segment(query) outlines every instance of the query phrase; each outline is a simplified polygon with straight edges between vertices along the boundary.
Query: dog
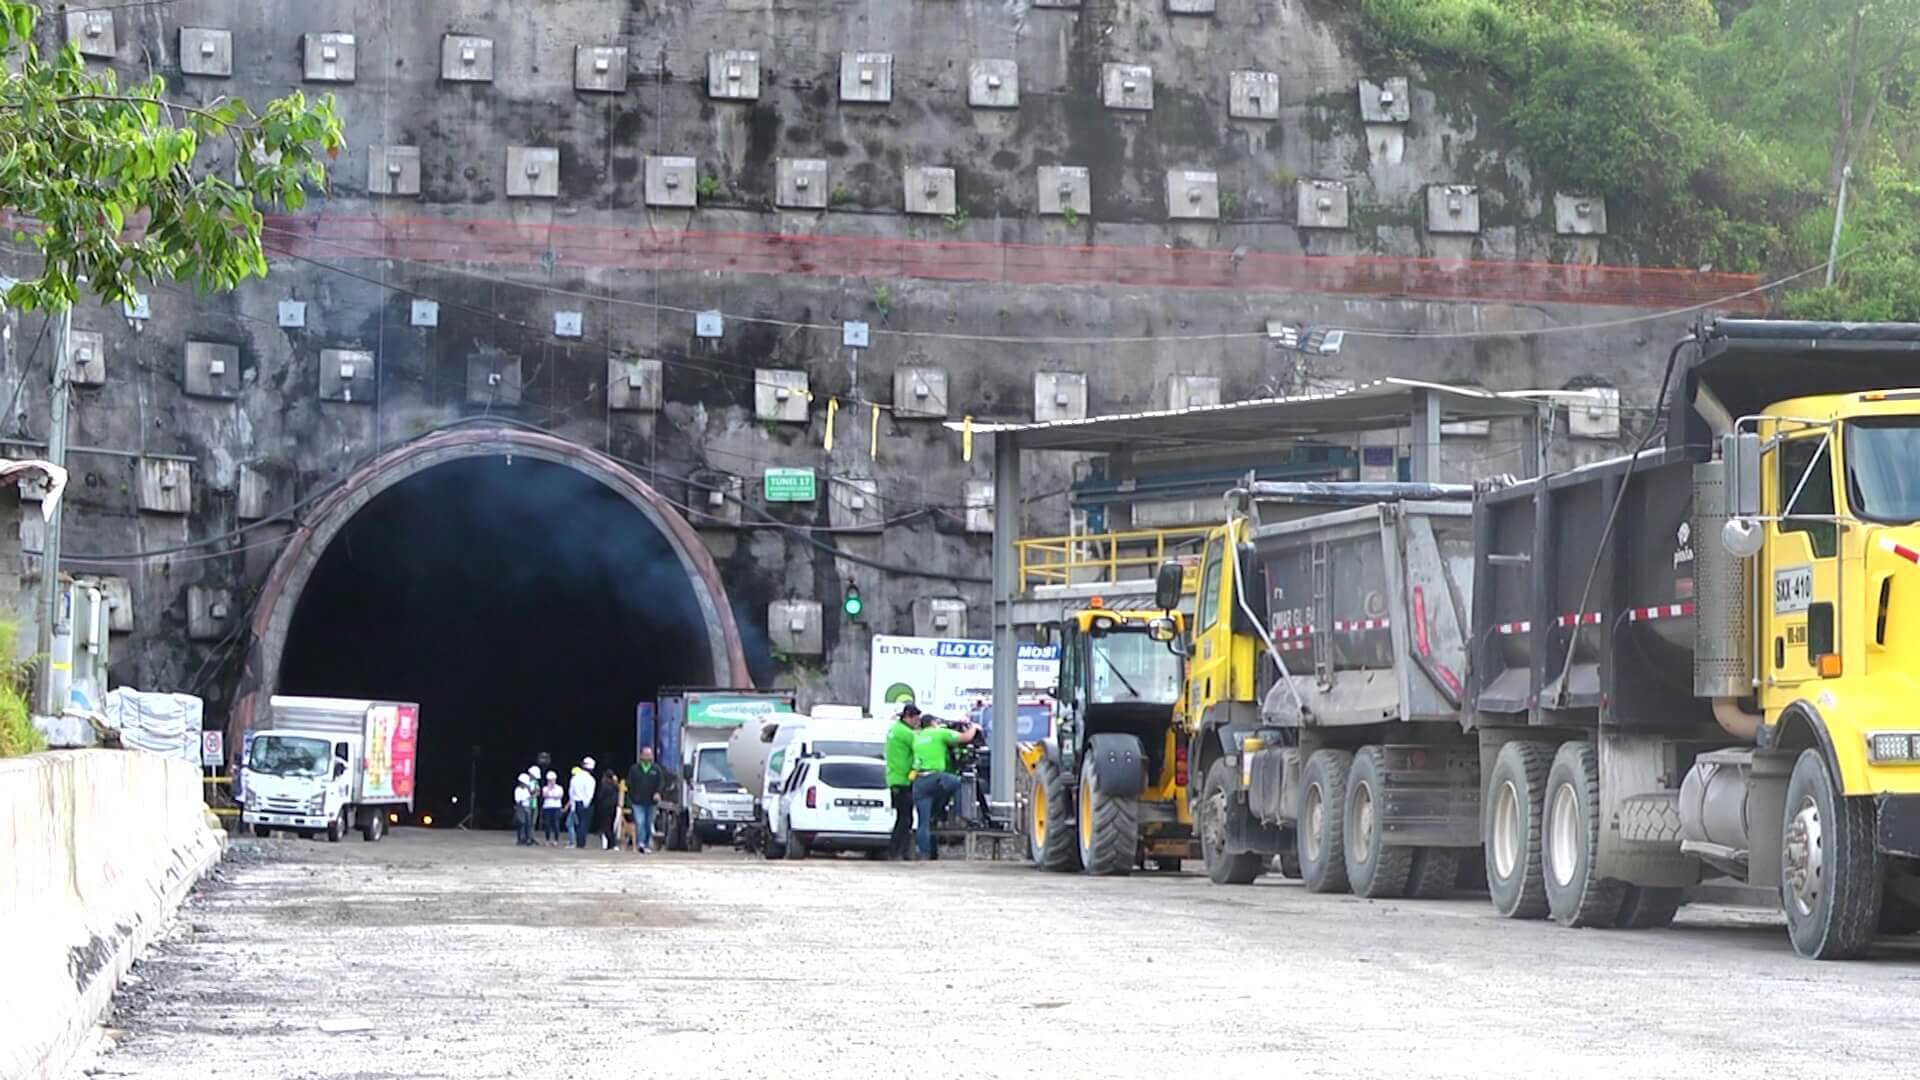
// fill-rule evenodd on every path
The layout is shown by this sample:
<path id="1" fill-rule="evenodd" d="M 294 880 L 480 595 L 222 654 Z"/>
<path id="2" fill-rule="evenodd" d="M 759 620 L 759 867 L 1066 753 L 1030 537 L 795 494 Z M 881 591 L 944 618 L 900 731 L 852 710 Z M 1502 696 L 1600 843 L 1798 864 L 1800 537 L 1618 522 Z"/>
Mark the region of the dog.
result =
<path id="1" fill-rule="evenodd" d="M 637 842 L 637 829 L 634 821 L 626 809 L 627 784 L 623 779 L 619 785 L 619 800 L 616 811 L 617 821 L 617 845 L 620 849 L 629 850 L 635 849 Z"/>

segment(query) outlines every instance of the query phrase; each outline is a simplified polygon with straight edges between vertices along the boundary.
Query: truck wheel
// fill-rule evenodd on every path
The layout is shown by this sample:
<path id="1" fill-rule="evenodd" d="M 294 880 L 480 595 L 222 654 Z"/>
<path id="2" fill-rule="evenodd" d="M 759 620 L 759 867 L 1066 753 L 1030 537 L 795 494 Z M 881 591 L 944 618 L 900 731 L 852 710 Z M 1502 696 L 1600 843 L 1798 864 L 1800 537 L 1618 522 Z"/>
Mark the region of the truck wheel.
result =
<path id="1" fill-rule="evenodd" d="M 691 853 L 700 853 L 704 847 L 704 842 L 701 837 L 697 826 L 689 822 L 681 826 L 682 836 L 682 845 L 681 849 L 673 849 L 669 843 L 669 850 L 684 850 Z"/>
<path id="2" fill-rule="evenodd" d="M 347 823 L 347 810 L 343 809 L 339 816 L 330 822 L 326 830 L 326 837 L 329 842 L 337 843 L 342 840 L 349 827 Z"/>
<path id="3" fill-rule="evenodd" d="M 374 842 L 378 840 L 386 833 L 386 820 L 384 814 L 376 810 L 369 814 L 367 823 L 360 829 L 364 842 Z"/>
<path id="4" fill-rule="evenodd" d="M 805 837 L 790 825 L 786 837 L 785 850 L 787 858 L 791 860 L 800 860 L 806 858 L 808 851 L 808 845 Z"/>
<path id="5" fill-rule="evenodd" d="M 1384 792 L 1384 754 L 1377 746 L 1362 747 L 1353 758 L 1347 781 L 1342 824 L 1344 861 L 1348 882 L 1354 894 L 1369 898 L 1391 898 L 1405 895 L 1416 848 L 1387 844 L 1381 819 L 1386 803 Z"/>
<path id="6" fill-rule="evenodd" d="M 1289 880 L 1302 880 L 1303 874 L 1295 839 L 1295 849 L 1281 852 L 1276 858 L 1282 878 Z"/>
<path id="7" fill-rule="evenodd" d="M 763 858 L 770 861 L 777 861 L 784 858 L 786 849 L 780 838 L 775 836 L 769 824 L 762 827 L 761 836 Z"/>
<path id="8" fill-rule="evenodd" d="M 1419 899 L 1439 899 L 1447 897 L 1455 890 L 1460 871 L 1461 850 L 1453 848 L 1417 848 L 1414 852 L 1409 874 L 1406 896 Z"/>
<path id="9" fill-rule="evenodd" d="M 270 827 L 265 825 L 257 824 L 253 826 L 254 835 L 258 838 L 265 839 L 271 837 L 272 831 Z"/>
<path id="10" fill-rule="evenodd" d="M 1790 937 L 1797 953 L 1805 957 L 1826 960 L 1852 959 L 1865 952 L 1880 921 L 1886 860 L 1875 850 L 1875 808 L 1870 800 L 1844 797 L 1837 788 L 1817 747 L 1801 753 L 1789 780 L 1783 826 L 1782 890 Z"/>
<path id="11" fill-rule="evenodd" d="M 1620 911 L 1613 925 L 1620 929 L 1648 929 L 1661 928 L 1671 925 L 1679 909 L 1684 904 L 1685 890 L 1673 887 L 1644 887 L 1628 885 L 1624 889 Z"/>
<path id="12" fill-rule="evenodd" d="M 1482 835 L 1485 846 L 1485 864 L 1490 896 L 1497 911 L 1506 918 L 1537 919 L 1547 916 L 1548 908 L 1542 863 L 1541 822 L 1547 777 L 1553 758 L 1552 747 L 1534 741 L 1513 741 L 1501 748 L 1490 777 L 1487 796 L 1483 803 Z"/>
<path id="13" fill-rule="evenodd" d="M 1322 749 L 1310 756 L 1302 773 L 1303 793 L 1297 830 L 1299 859 L 1306 887 L 1314 893 L 1345 893 L 1349 886 L 1344 851 L 1344 813 L 1347 779 L 1351 770 L 1352 756 L 1344 750 Z"/>
<path id="14" fill-rule="evenodd" d="M 1036 765 L 1027 825 L 1030 858 L 1038 868 L 1054 872 L 1069 872 L 1081 869 L 1080 854 L 1072 824 L 1064 819 L 1063 812 L 1073 804 L 1074 797 L 1062 772 L 1052 760 L 1042 760 Z"/>
<path id="15" fill-rule="evenodd" d="M 1549 771 L 1544 802 L 1545 812 L 1541 836 L 1545 886 L 1551 918 L 1568 927 L 1613 927 L 1620 914 L 1624 883 L 1601 876 L 1597 870 L 1600 835 L 1600 784 L 1593 745 L 1586 741 L 1573 741 L 1560 745 Z"/>
<path id="16" fill-rule="evenodd" d="M 1256 853 L 1233 853 L 1228 850 L 1228 815 L 1233 812 L 1228 792 L 1236 786 L 1233 767 L 1225 758 L 1218 758 L 1208 767 L 1203 782 L 1201 796 L 1197 809 L 1202 858 L 1211 882 L 1223 885 L 1243 885 L 1253 882 L 1263 870 L 1264 858 Z"/>
<path id="17" fill-rule="evenodd" d="M 1135 865 L 1139 847 L 1137 802 L 1133 798 L 1107 795 L 1100 790 L 1093 756 L 1089 753 L 1083 763 L 1077 810 L 1077 834 L 1081 864 L 1086 873 L 1102 876 L 1118 876 L 1130 874 Z"/>

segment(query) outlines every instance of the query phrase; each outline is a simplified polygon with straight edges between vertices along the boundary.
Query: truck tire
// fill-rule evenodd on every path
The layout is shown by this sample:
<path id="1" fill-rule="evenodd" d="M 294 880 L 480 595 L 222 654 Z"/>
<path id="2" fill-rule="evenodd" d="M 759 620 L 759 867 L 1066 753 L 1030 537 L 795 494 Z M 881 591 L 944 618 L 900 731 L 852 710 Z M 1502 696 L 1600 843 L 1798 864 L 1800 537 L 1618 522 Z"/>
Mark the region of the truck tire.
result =
<path id="1" fill-rule="evenodd" d="M 1347 879 L 1353 894 L 1368 898 L 1397 898 L 1405 895 L 1415 853 L 1415 848 L 1386 844 L 1381 819 L 1386 803 L 1384 788 L 1385 770 L 1383 752 L 1376 746 L 1366 746 L 1352 758 L 1343 805 L 1342 843 Z"/>
<path id="2" fill-rule="evenodd" d="M 761 834 L 762 842 L 761 849 L 763 858 L 769 861 L 777 861 L 785 857 L 785 848 L 783 840 L 773 834 L 770 822 L 762 826 Z"/>
<path id="3" fill-rule="evenodd" d="M 1662 928 L 1671 925 L 1685 898 L 1685 890 L 1675 887 L 1645 887 L 1629 885 L 1624 888 L 1620 911 L 1614 923 L 1616 928 L 1633 930 Z"/>
<path id="4" fill-rule="evenodd" d="M 1260 875 L 1265 859 L 1257 853 L 1232 853 L 1227 850 L 1228 815 L 1233 812 L 1229 792 L 1235 786 L 1233 765 L 1224 758 L 1218 758 L 1209 766 L 1204 777 L 1200 799 L 1197 808 L 1197 828 L 1201 844 L 1202 859 L 1211 882 L 1222 885 L 1243 885 L 1251 883 Z"/>
<path id="5" fill-rule="evenodd" d="M 704 847 L 704 842 L 701 837 L 697 826 L 689 821 L 681 825 L 682 834 L 681 838 L 682 844 L 679 849 L 674 849 L 669 843 L 669 850 L 682 850 L 692 853 L 700 853 Z"/>
<path id="6" fill-rule="evenodd" d="M 328 824 L 325 835 L 329 842 L 338 843 L 343 839 L 349 827 L 347 820 L 348 809 L 343 808 L 339 815 Z"/>
<path id="7" fill-rule="evenodd" d="M 1853 959 L 1866 952 L 1878 927 L 1883 898 L 1886 859 L 1875 850 L 1876 815 L 1872 800 L 1844 797 L 1830 773 L 1821 750 L 1812 747 L 1801 753 L 1789 781 L 1783 822 L 1782 893 L 1790 937 L 1796 952 L 1805 957 L 1823 960 Z"/>
<path id="8" fill-rule="evenodd" d="M 1284 879 L 1297 881 L 1302 879 L 1303 873 L 1298 854 L 1296 837 L 1294 850 L 1284 851 L 1279 854 L 1276 859 L 1280 874 Z"/>
<path id="9" fill-rule="evenodd" d="M 1613 927 L 1620 914 L 1625 883 L 1603 877 L 1598 871 L 1600 832 L 1600 785 L 1596 757 L 1590 742 L 1579 740 L 1562 744 L 1555 755 L 1547 779 L 1541 837 L 1544 880 L 1550 914 L 1555 921 L 1567 927 Z"/>
<path id="10" fill-rule="evenodd" d="M 1139 848 L 1137 803 L 1134 798 L 1106 795 L 1100 789 L 1093 757 L 1089 754 L 1083 762 L 1076 818 L 1080 860 L 1085 873 L 1101 876 L 1120 876 L 1129 874 L 1135 866 Z"/>
<path id="11" fill-rule="evenodd" d="M 377 842 L 386 832 L 386 820 L 384 814 L 376 810 L 370 813 L 366 823 L 360 830 L 364 842 Z"/>
<path id="12" fill-rule="evenodd" d="M 1500 750 L 1491 773 L 1483 809 L 1482 835 L 1485 847 L 1485 865 L 1490 897 L 1497 911 L 1504 917 L 1516 919 L 1541 919 L 1549 913 L 1542 862 L 1541 823 L 1548 773 L 1554 756 L 1550 745 L 1522 740 L 1507 743 Z"/>
<path id="13" fill-rule="evenodd" d="M 1349 886 L 1344 851 L 1344 813 L 1347 781 L 1352 765 L 1352 755 L 1342 750 L 1324 749 L 1311 754 L 1302 772 L 1302 794 L 1299 820 L 1296 825 L 1298 855 L 1304 881 L 1309 891 L 1317 893 L 1345 893 Z"/>
<path id="14" fill-rule="evenodd" d="M 785 848 L 786 857 L 790 860 L 801 860 L 807 858 L 809 846 L 804 836 L 790 825 L 789 829 L 786 835 Z"/>
<path id="15" fill-rule="evenodd" d="M 1032 798 L 1029 802 L 1027 823 L 1030 858 L 1039 869 L 1052 872 L 1071 872 L 1081 869 L 1080 853 L 1073 824 L 1064 817 L 1064 810 L 1074 805 L 1074 794 L 1056 763 L 1050 760 L 1042 760 L 1035 766 Z"/>
<path id="16" fill-rule="evenodd" d="M 1406 896 L 1419 899 L 1439 899 L 1447 897 L 1454 891 L 1460 874 L 1461 850 L 1453 848 L 1430 848 L 1415 848 L 1409 875 Z"/>
<path id="17" fill-rule="evenodd" d="M 253 831 L 256 838 L 265 839 L 270 838 L 272 834 L 272 829 L 268 826 L 261 824 L 257 824 L 253 826 Z"/>

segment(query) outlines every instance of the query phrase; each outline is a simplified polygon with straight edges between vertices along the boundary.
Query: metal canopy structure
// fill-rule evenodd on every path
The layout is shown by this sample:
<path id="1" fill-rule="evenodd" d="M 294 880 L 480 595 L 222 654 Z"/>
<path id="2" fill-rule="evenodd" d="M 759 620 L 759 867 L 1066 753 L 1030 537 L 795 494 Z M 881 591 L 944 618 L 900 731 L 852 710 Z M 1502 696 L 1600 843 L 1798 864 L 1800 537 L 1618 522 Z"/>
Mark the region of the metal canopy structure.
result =
<path id="1" fill-rule="evenodd" d="M 1104 453 L 1132 450 L 1226 445 L 1248 447 L 1327 435 L 1417 426 L 1428 404 L 1439 423 L 1536 415 L 1537 402 L 1477 389 L 1385 377 L 1344 391 L 1071 420 L 1002 424 L 973 424 L 974 434 L 994 435 L 996 454 L 1011 443 L 1019 449 Z M 946 426 L 959 431 L 963 424 L 949 421 Z"/>
<path id="2" fill-rule="evenodd" d="M 1327 435 L 1412 428 L 1411 481 L 1434 483 L 1443 423 L 1538 416 L 1547 405 L 1531 397 L 1397 378 L 1384 378 L 1335 392 L 1049 422 L 971 424 L 972 433 L 994 438 L 993 617 L 993 694 L 996 716 L 1014 716 L 1018 693 L 1015 606 L 1020 586 L 1015 540 L 1019 529 L 1021 454 L 1027 451 L 1094 453 L 1227 447 L 1248 452 Z M 996 814 L 1012 814 L 1016 725 L 999 723 L 992 732 L 990 802 Z M 947 422 L 948 429 L 965 431 L 967 422 Z"/>

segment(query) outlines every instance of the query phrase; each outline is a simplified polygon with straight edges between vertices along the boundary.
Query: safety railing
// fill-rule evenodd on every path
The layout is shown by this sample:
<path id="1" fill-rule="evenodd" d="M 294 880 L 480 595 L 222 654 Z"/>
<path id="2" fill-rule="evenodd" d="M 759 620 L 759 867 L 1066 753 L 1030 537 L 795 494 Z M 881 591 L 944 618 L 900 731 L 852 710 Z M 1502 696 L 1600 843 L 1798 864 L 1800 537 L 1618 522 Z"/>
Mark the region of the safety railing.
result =
<path id="1" fill-rule="evenodd" d="M 1199 558 L 1209 527 L 1197 526 L 1035 538 L 1016 541 L 1021 591 L 1047 586 L 1134 583 L 1150 580 L 1164 561 L 1178 559 L 1186 563 L 1184 592 L 1193 592 L 1197 581 Z"/>

